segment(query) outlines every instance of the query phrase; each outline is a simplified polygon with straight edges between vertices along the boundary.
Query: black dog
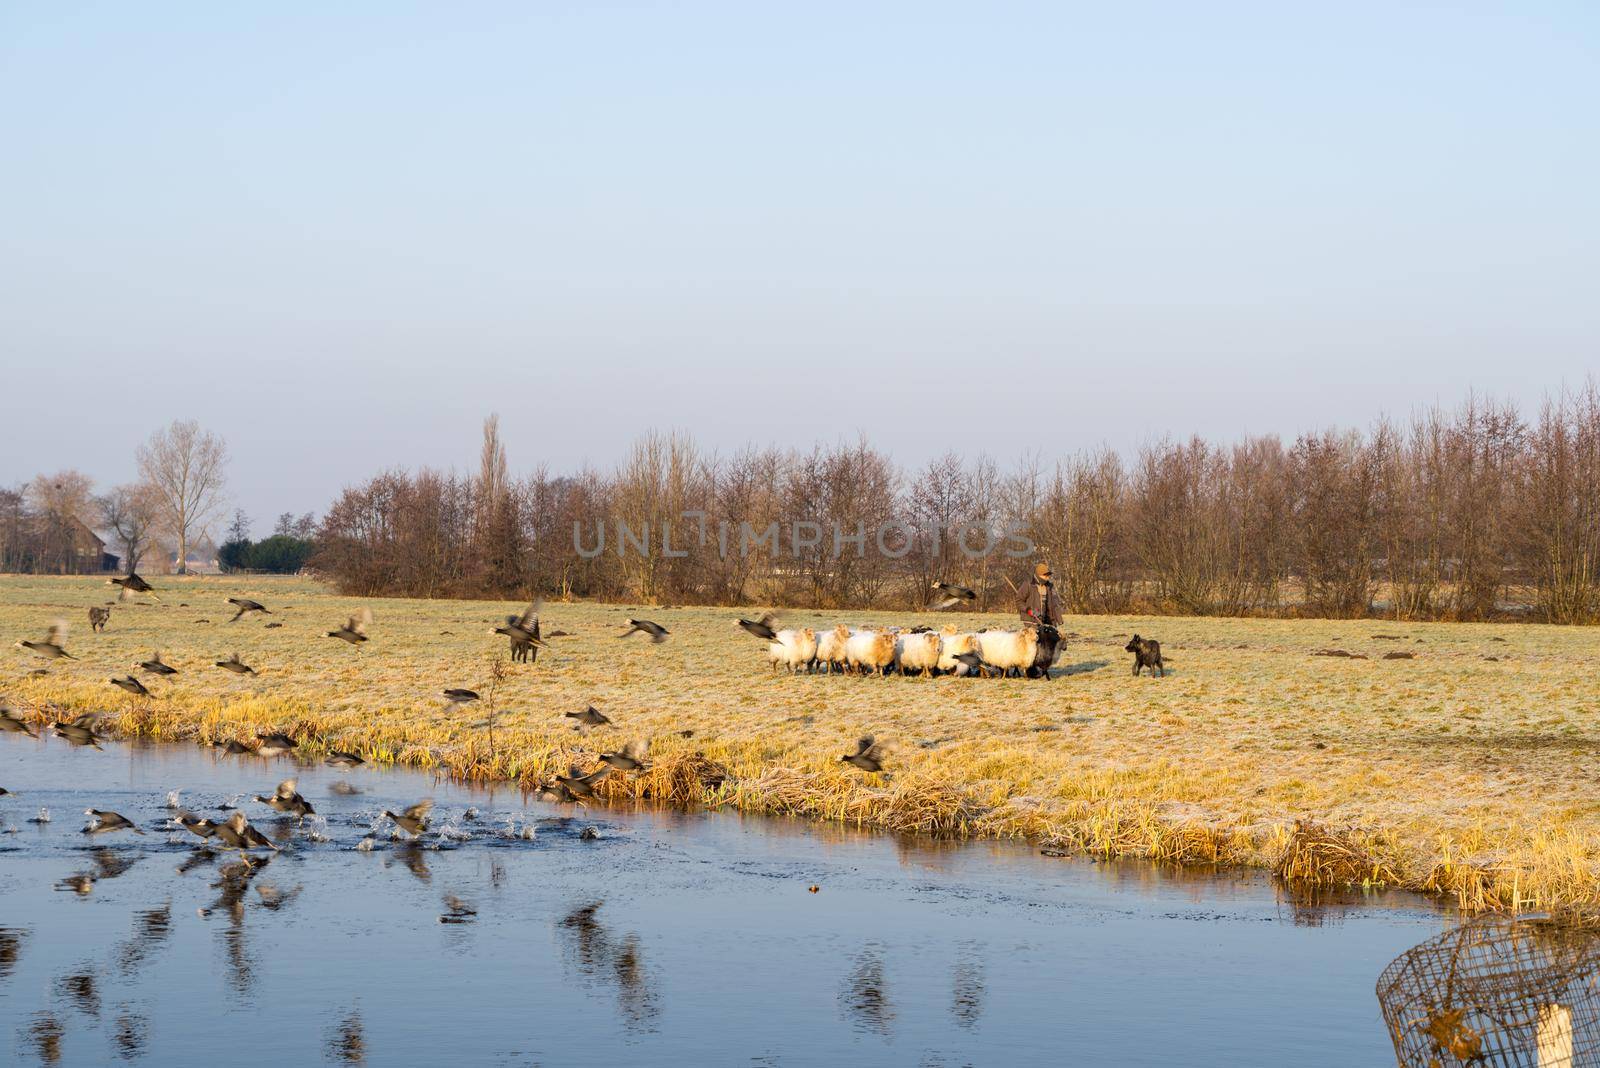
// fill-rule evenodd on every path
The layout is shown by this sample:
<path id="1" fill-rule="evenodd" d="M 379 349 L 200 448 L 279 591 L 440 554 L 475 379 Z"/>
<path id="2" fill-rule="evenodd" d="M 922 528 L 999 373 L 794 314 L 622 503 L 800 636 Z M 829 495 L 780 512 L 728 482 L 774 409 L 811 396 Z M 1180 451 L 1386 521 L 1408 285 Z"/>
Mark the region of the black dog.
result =
<path id="1" fill-rule="evenodd" d="M 1142 639 L 1139 634 L 1134 634 L 1124 650 L 1135 655 L 1133 673 L 1136 678 L 1146 666 L 1151 669 L 1153 675 L 1164 677 L 1164 665 L 1159 642 L 1151 639 Z"/>
<path id="2" fill-rule="evenodd" d="M 1029 678 L 1051 679 L 1050 668 L 1055 661 L 1063 644 L 1058 628 L 1047 624 L 1037 625 L 1038 643 L 1034 664 L 1025 672 Z"/>

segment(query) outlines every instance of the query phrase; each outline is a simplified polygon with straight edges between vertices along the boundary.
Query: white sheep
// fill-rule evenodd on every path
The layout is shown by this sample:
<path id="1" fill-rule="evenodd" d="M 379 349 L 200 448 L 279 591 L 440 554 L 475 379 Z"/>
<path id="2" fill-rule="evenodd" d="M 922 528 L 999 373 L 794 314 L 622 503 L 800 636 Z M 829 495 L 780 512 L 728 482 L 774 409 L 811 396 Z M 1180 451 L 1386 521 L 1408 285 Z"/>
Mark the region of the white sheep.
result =
<path id="1" fill-rule="evenodd" d="M 817 658 L 818 642 L 815 632 L 810 628 L 777 630 L 774 642 L 769 643 L 769 658 L 775 671 L 779 665 L 786 666 L 792 675 L 801 668 L 809 668 Z"/>
<path id="2" fill-rule="evenodd" d="M 848 664 L 847 645 L 851 632 L 847 626 L 841 624 L 818 635 L 816 658 L 819 664 L 825 664 L 830 674 L 834 671 L 844 669 Z"/>
<path id="3" fill-rule="evenodd" d="M 940 653 L 937 665 L 939 671 L 964 676 L 971 672 L 967 665 L 955 659 L 958 656 L 969 653 L 981 654 L 977 633 L 960 633 L 955 625 L 947 625 L 941 631 Z"/>
<path id="4" fill-rule="evenodd" d="M 1023 675 L 1035 662 L 1038 644 L 1038 633 L 1033 627 L 1027 627 L 1017 631 L 987 630 L 976 634 L 980 653 L 987 666 L 999 669 L 1004 676 L 1014 670 Z"/>
<path id="5" fill-rule="evenodd" d="M 870 671 L 882 676 L 895 659 L 896 636 L 893 632 L 866 629 L 852 632 L 846 644 L 846 655 L 850 668 L 866 672 Z"/>
<path id="6" fill-rule="evenodd" d="M 902 635 L 897 640 L 895 646 L 895 660 L 902 675 L 915 670 L 920 672 L 928 678 L 940 662 L 941 644 L 940 635 L 933 632 L 921 632 Z"/>

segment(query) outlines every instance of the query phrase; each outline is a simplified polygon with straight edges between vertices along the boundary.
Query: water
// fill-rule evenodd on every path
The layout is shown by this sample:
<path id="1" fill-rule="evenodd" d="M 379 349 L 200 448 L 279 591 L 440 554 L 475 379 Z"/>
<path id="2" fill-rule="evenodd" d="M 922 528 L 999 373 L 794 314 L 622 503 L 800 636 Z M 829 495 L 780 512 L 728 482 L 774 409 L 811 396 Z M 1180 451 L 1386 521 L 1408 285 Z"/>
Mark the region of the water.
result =
<path id="1" fill-rule="evenodd" d="M 0 818 L 0 1064 L 100 1065 L 126 1059 L 161 1065 L 414 1064 L 563 1065 L 615 1057 L 632 1063 L 954 1065 L 1030 1064 L 1341 1065 L 1394 1063 L 1372 986 L 1391 958 L 1452 922 L 1434 906 L 1405 895 L 1383 895 L 1351 908 L 1295 905 L 1258 874 L 1186 872 L 1043 857 L 1023 845 L 937 843 L 727 814 L 575 809 L 526 801 L 517 791 L 466 788 L 413 772 L 306 767 L 185 747 L 109 746 L 104 753 L 0 734 Z M 293 773 L 321 817 L 299 828 L 246 798 L 243 809 L 286 848 L 247 881 L 221 877 L 232 856 L 207 857 L 186 832 L 163 831 L 171 789 L 196 813 L 223 818 L 217 806 L 271 788 Z M 419 848 L 390 840 L 378 812 L 434 797 L 434 829 Z M 148 834 L 81 835 L 89 806 L 122 812 Z M 76 873 L 96 879 L 87 895 L 55 886 Z M 449 894 L 477 914 L 450 915 Z M 25 822 L 48 806 L 51 823 Z"/>

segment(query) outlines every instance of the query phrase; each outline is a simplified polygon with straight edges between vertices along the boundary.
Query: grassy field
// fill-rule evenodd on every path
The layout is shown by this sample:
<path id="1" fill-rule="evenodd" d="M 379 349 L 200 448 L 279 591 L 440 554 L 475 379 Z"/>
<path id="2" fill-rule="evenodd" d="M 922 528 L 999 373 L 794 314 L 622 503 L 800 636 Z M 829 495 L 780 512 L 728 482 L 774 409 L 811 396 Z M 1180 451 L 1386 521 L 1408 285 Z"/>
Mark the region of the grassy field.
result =
<path id="1" fill-rule="evenodd" d="M 98 580 L 0 577 L 0 621 L 8 641 L 39 638 L 58 617 L 73 625 L 65 647 L 80 660 L 46 662 L 14 648 L 0 665 L 0 694 L 40 721 L 58 711 L 106 711 L 113 733 L 210 740 L 286 728 L 314 755 L 331 746 L 465 776 L 535 782 L 633 738 L 650 738 L 655 766 L 648 774 L 605 779 L 603 795 L 725 805 L 902 830 L 1028 838 L 1067 852 L 1256 865 L 1322 882 L 1371 882 L 1454 894 L 1469 908 L 1555 907 L 1600 905 L 1600 806 L 1595 757 L 1600 738 L 1599 630 L 1534 626 L 1076 616 L 1054 681 L 774 676 L 759 642 L 732 626 L 739 610 L 548 604 L 543 627 L 570 632 L 533 666 L 508 664 L 493 705 L 506 712 L 493 734 L 475 726 L 488 703 L 447 711 L 439 691 L 453 685 L 486 691 L 507 643 L 488 632 L 515 605 L 486 602 L 341 599 L 308 582 L 249 577 L 156 579 L 164 604 L 146 598 L 115 608 L 105 633 L 90 633 L 85 611 L 116 592 Z M 957 622 L 973 628 L 1010 622 L 1000 617 L 791 612 L 788 624 Z M 107 683 L 157 648 L 182 674 L 150 683 L 157 699 L 132 699 Z M 1166 679 L 1133 678 L 1123 646 L 1130 631 L 1160 638 L 1170 665 Z M 837 760 L 866 732 L 887 746 L 886 774 L 862 774 Z M 375 612 L 370 642 L 358 650 L 324 635 L 364 603 Z M 643 614 L 672 630 L 667 643 L 616 639 L 626 615 Z M 581 735 L 562 714 L 594 703 L 617 725 Z M 229 623 L 228 595 L 255 597 L 276 614 Z M 240 678 L 211 665 L 236 650 L 260 675 Z M 1332 647 L 1367 659 L 1315 656 Z"/>

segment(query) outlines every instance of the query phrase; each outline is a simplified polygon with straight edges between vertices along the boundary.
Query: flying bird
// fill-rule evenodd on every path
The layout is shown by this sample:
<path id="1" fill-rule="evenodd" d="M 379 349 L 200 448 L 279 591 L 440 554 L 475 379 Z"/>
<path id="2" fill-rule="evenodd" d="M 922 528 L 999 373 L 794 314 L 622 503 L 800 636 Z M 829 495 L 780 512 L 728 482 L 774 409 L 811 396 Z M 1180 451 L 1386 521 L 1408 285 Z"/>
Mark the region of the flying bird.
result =
<path id="1" fill-rule="evenodd" d="M 756 637 L 764 640 L 771 641 L 776 639 L 776 633 L 771 624 L 775 621 L 775 615 L 768 612 L 755 621 L 741 618 L 737 620 L 737 625 Z"/>
<path id="2" fill-rule="evenodd" d="M 95 731 L 99 718 L 93 713 L 86 713 L 69 722 L 57 721 L 51 729 L 56 736 L 62 738 L 74 746 L 101 749 L 99 742 L 105 739 Z"/>
<path id="3" fill-rule="evenodd" d="M 620 752 L 600 753 L 600 759 L 609 767 L 618 771 L 627 772 L 647 771 L 650 766 L 648 759 L 649 744 L 647 740 L 634 740 L 625 744 Z"/>
<path id="4" fill-rule="evenodd" d="M 91 817 L 93 821 L 82 833 L 93 835 L 121 830 L 131 830 L 142 836 L 145 832 L 125 817 L 114 811 L 91 809 L 85 809 L 85 814 Z"/>
<path id="5" fill-rule="evenodd" d="M 280 756 L 290 752 L 298 747 L 297 743 L 286 734 L 274 732 L 267 734 L 257 734 L 258 743 L 257 752 L 260 756 L 273 757 Z"/>
<path id="6" fill-rule="evenodd" d="M 973 650 L 952 655 L 952 659 L 966 668 L 969 675 L 979 673 L 984 667 L 984 662 L 981 655 Z"/>
<path id="7" fill-rule="evenodd" d="M 507 616 L 505 624 L 494 629 L 493 633 L 503 635 L 509 638 L 513 644 L 526 643 L 543 646 L 540 636 L 539 615 L 543 602 L 537 599 L 530 603 L 520 616 L 514 615 Z"/>
<path id="8" fill-rule="evenodd" d="M 38 738 L 36 731 L 32 728 L 12 709 L 8 706 L 0 705 L 0 731 L 20 733 L 32 738 Z"/>
<path id="9" fill-rule="evenodd" d="M 459 705 L 479 701 L 480 695 L 475 691 L 463 688 L 452 688 L 442 691 L 447 700 L 449 709 Z"/>
<path id="10" fill-rule="evenodd" d="M 353 753 L 341 751 L 332 751 L 325 759 L 324 764 L 333 767 L 347 768 L 359 766 L 365 763 L 364 759 Z"/>
<path id="11" fill-rule="evenodd" d="M 203 840 L 213 837 L 217 832 L 218 823 L 209 819 L 200 817 L 188 812 L 181 812 L 175 818 L 176 822 L 181 826 Z"/>
<path id="12" fill-rule="evenodd" d="M 113 677 L 108 681 L 113 685 L 133 695 L 146 697 L 151 696 L 150 691 L 135 677 L 129 675 L 122 677 Z"/>
<path id="13" fill-rule="evenodd" d="M 235 651 L 228 659 L 215 662 L 215 666 L 220 667 L 236 674 L 244 674 L 253 675 L 257 674 L 256 670 L 242 661 Z"/>
<path id="14" fill-rule="evenodd" d="M 335 630 L 326 632 L 326 637 L 337 638 L 353 645 L 358 645 L 369 640 L 366 630 L 367 626 L 371 624 L 373 617 L 370 608 L 364 607 L 356 614 L 351 616 L 345 625 Z"/>
<path id="15" fill-rule="evenodd" d="M 297 779 L 289 779 L 279 783 L 271 796 L 255 795 L 254 800 L 267 804 L 275 810 L 301 818 L 307 815 L 315 815 L 315 808 L 297 790 Z"/>
<path id="16" fill-rule="evenodd" d="M 577 720 L 580 726 L 597 726 L 611 724 L 612 720 L 591 705 L 581 712 L 567 712 L 563 714 L 567 718 L 573 718 Z"/>
<path id="17" fill-rule="evenodd" d="M 666 641 L 669 631 L 655 622 L 630 618 L 625 621 L 629 624 L 629 629 L 617 637 L 626 638 L 635 633 L 644 633 L 650 636 L 652 643 L 659 644 Z"/>
<path id="18" fill-rule="evenodd" d="M 595 798 L 593 786 L 607 776 L 612 769 L 608 764 L 586 775 L 576 766 L 571 767 L 567 776 L 556 775 L 555 780 L 576 798 Z"/>
<path id="19" fill-rule="evenodd" d="M 155 588 L 136 573 L 131 571 L 126 577 L 109 579 L 107 584 L 122 587 L 117 598 L 123 600 L 136 594 L 147 593 L 160 602 L 159 596 L 155 592 Z"/>
<path id="20" fill-rule="evenodd" d="M 536 797 L 540 800 L 551 803 L 573 803 L 578 800 L 575 794 L 561 782 L 552 781 L 540 785 L 537 789 Z"/>
<path id="21" fill-rule="evenodd" d="M 977 593 L 968 587 L 937 581 L 930 587 L 934 593 L 940 595 L 941 600 L 932 606 L 934 610 L 942 610 L 963 602 L 970 602 L 976 600 Z"/>
<path id="22" fill-rule="evenodd" d="M 227 820 L 215 826 L 215 834 L 219 841 L 232 848 L 243 852 L 250 849 L 264 848 L 277 852 L 277 847 L 258 830 L 250 825 L 244 812 L 235 810 Z"/>
<path id="23" fill-rule="evenodd" d="M 137 663 L 136 667 L 156 675 L 165 676 L 170 676 L 178 673 L 178 669 L 174 668 L 162 661 L 160 652 L 158 650 L 153 652 L 150 659 Z"/>
<path id="24" fill-rule="evenodd" d="M 838 759 L 868 773 L 882 771 L 882 750 L 871 735 L 862 738 L 858 741 L 856 752 L 842 756 Z"/>
<path id="25" fill-rule="evenodd" d="M 237 609 L 236 613 L 228 622 L 235 622 L 246 614 L 253 613 L 273 614 L 266 607 L 259 602 L 246 598 L 228 598 L 227 602 Z"/>
<path id="26" fill-rule="evenodd" d="M 431 799 L 426 799 L 406 808 L 399 814 L 386 810 L 382 814 L 393 821 L 399 829 L 413 836 L 419 836 L 426 831 L 429 815 L 434 803 Z"/>
<path id="27" fill-rule="evenodd" d="M 223 749 L 227 755 L 241 755 L 253 752 L 249 747 L 234 739 L 216 740 L 211 743 L 212 747 Z"/>
<path id="28" fill-rule="evenodd" d="M 46 638 L 40 641 L 23 640 L 16 643 L 16 647 L 28 649 L 36 655 L 46 659 L 64 658 L 73 660 L 78 659 L 66 652 L 62 645 L 68 631 L 67 622 L 58 620 L 50 625 Z"/>

